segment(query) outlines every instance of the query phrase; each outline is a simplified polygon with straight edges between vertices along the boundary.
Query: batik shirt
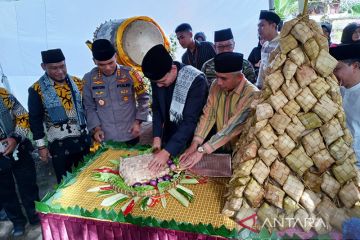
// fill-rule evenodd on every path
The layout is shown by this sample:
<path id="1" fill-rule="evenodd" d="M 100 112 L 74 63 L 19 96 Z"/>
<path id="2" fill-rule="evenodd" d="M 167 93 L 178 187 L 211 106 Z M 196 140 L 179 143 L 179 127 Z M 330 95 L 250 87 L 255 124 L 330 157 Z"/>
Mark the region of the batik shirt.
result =
<path id="1" fill-rule="evenodd" d="M 14 137 L 16 140 L 18 142 L 27 137 L 30 131 L 29 124 L 29 116 L 26 110 L 25 109 L 16 98 L 5 89 L 4 88 L 0 88 L 0 95 L 1 99 L 3 102 L 5 107 L 9 110 L 12 115 L 14 119 L 15 126 L 13 134 L 10 134 L 10 137 Z M 2 129 L 0 129 L 0 138 L 3 139 L 7 137 L 4 134 L 5 131 Z"/>
<path id="2" fill-rule="evenodd" d="M 48 114 L 45 106 L 43 102 L 44 100 L 39 82 L 34 83 L 29 89 L 29 98 L 28 105 L 30 120 L 30 125 L 34 140 L 44 139 L 46 133 L 47 140 L 51 143 L 56 140 L 59 140 L 70 137 L 76 137 L 81 136 L 82 133 L 79 125 L 76 111 L 72 95 L 71 89 L 67 83 L 61 84 L 56 83 L 49 78 L 64 108 L 68 118 L 68 122 L 64 124 L 53 124 Z M 83 84 L 81 79 L 74 77 L 72 77 L 73 80 L 80 92 L 82 92 Z M 45 124 L 45 131 L 44 128 L 44 122 Z"/>
<path id="3" fill-rule="evenodd" d="M 250 106 L 259 91 L 253 84 L 245 80 L 240 83 L 235 89 L 230 92 L 225 91 L 220 88 L 215 80 L 211 87 L 207 102 L 203 110 L 203 114 L 200 118 L 195 132 L 194 139 L 197 142 L 201 144 L 204 140 L 214 125 L 216 124 L 217 133 L 214 135 L 203 145 L 206 152 L 211 153 L 226 144 L 229 143 L 225 148 L 227 150 L 234 150 L 236 141 L 243 128 L 246 119 L 250 112 Z"/>

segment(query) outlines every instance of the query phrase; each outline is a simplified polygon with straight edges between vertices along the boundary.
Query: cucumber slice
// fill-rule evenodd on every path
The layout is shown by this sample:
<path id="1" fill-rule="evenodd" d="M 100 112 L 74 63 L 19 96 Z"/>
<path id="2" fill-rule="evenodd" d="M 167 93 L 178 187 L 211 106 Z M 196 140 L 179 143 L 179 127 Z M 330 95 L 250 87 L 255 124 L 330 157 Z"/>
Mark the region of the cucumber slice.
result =
<path id="1" fill-rule="evenodd" d="M 178 188 L 179 188 L 191 195 L 193 196 L 195 194 L 192 192 L 193 191 L 179 184 L 175 187 Z"/>
<path id="2" fill-rule="evenodd" d="M 186 199 L 190 202 L 192 202 L 193 198 L 193 196 L 191 195 L 179 188 L 175 189 L 181 194 L 186 197 Z"/>
<path id="3" fill-rule="evenodd" d="M 128 198 L 128 196 L 124 194 L 120 193 L 116 194 L 103 200 L 101 204 L 101 206 L 103 206 L 107 207 L 112 205 L 118 201 L 124 198 Z"/>
<path id="4" fill-rule="evenodd" d="M 183 178 L 185 179 L 180 180 L 180 183 L 183 184 L 198 184 L 199 183 L 197 179 L 189 179 Z"/>
<path id="5" fill-rule="evenodd" d="M 169 193 L 183 205 L 183 206 L 188 207 L 190 202 L 189 203 L 188 199 L 181 194 L 174 188 L 171 189 L 167 191 L 169 192 Z"/>

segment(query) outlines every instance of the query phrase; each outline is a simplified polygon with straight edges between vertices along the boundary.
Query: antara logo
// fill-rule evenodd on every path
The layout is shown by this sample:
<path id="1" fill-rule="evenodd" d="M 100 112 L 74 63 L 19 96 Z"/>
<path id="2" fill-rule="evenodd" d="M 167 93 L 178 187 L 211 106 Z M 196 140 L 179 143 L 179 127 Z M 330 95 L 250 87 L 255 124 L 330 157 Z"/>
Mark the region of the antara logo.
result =
<path id="1" fill-rule="evenodd" d="M 256 213 L 253 214 L 247 217 L 237 221 L 238 224 L 244 228 L 248 229 L 253 232 L 257 233 L 260 231 L 257 229 L 268 228 L 295 228 L 296 226 L 297 225 L 304 229 L 318 228 L 322 228 L 327 230 L 331 229 L 329 225 L 326 224 L 322 218 L 302 218 L 304 219 L 286 217 L 282 218 L 265 218 L 260 227 L 256 224 L 257 222 L 257 217 Z"/>

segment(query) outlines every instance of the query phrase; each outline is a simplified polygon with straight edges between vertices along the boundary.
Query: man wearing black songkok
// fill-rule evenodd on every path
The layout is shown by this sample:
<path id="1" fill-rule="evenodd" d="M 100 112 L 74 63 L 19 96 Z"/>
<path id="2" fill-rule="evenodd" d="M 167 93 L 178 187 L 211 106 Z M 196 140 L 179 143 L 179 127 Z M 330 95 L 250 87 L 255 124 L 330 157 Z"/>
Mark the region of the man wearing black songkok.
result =
<path id="1" fill-rule="evenodd" d="M 72 167 L 77 165 L 89 151 L 90 144 L 90 140 L 86 126 L 85 114 L 82 101 L 82 89 L 83 85 L 81 79 L 68 75 L 64 56 L 61 49 L 53 49 L 41 52 L 42 58 L 41 68 L 45 71 L 44 75 L 28 89 L 29 93 L 28 104 L 30 128 L 32 132 L 36 147 L 38 148 L 40 159 L 46 163 L 51 156 L 58 184 L 67 171 L 71 172 Z"/>
<path id="2" fill-rule="evenodd" d="M 224 29 L 216 31 L 215 30 L 214 36 L 215 50 L 217 54 L 219 54 L 225 52 L 233 52 L 235 47 L 235 43 L 231 28 L 226 28 L 228 29 Z M 211 84 L 216 78 L 214 66 L 214 58 L 213 58 L 204 63 L 201 70 L 206 76 L 210 87 Z M 248 80 L 253 83 L 256 81 L 254 69 L 249 61 L 245 59 L 243 59 L 243 67 L 242 71 L 244 75 L 247 79 Z"/>
<path id="3" fill-rule="evenodd" d="M 225 52 L 215 56 L 214 61 L 215 65 L 216 77 L 216 81 L 212 84 L 207 102 L 197 126 L 191 145 L 180 157 L 180 166 L 183 168 L 192 168 L 197 162 L 201 160 L 204 154 L 209 154 L 215 151 L 221 147 L 227 152 L 235 150 L 235 145 L 238 140 L 243 127 L 251 111 L 251 105 L 259 92 L 258 89 L 245 78 L 242 72 L 243 54 L 232 52 Z M 217 133 L 212 136 L 208 141 L 205 140 L 214 125 L 216 126 Z"/>
<path id="4" fill-rule="evenodd" d="M 116 59 L 117 55 L 115 49 L 110 41 L 106 39 L 98 39 L 93 42 L 92 49 L 93 59 L 96 66 L 89 72 L 84 75 L 84 103 L 88 124 L 88 128 L 92 133 L 94 139 L 98 142 L 110 140 L 125 143 L 129 145 L 134 145 L 138 143 L 142 122 L 147 120 L 148 112 L 148 104 L 149 96 L 146 91 L 142 78 L 136 70 L 130 67 L 117 64 Z"/>
<path id="5" fill-rule="evenodd" d="M 265 78 L 265 70 L 269 64 L 268 60 L 271 52 L 278 46 L 279 42 L 279 36 L 277 31 L 277 27 L 281 20 L 279 16 L 274 12 L 266 10 L 262 10 L 260 13 L 258 27 L 258 32 L 260 39 L 265 41 L 262 47 L 261 54 L 261 62 L 259 70 L 258 78 L 257 79 L 256 84 L 259 89 L 262 89 L 263 85 L 263 82 Z"/>
<path id="6" fill-rule="evenodd" d="M 335 47 L 330 48 L 329 52 L 332 56 L 338 60 L 338 64 L 334 70 L 334 74 L 335 74 L 340 84 L 340 90 L 342 97 L 342 103 L 346 116 L 346 120 L 347 126 L 350 130 L 352 134 L 353 138 L 353 148 L 355 152 L 357 160 L 356 164 L 359 169 L 360 167 L 360 114 L 359 110 L 360 106 L 360 43 L 352 43 L 350 44 L 341 44 Z"/>
<path id="7" fill-rule="evenodd" d="M 149 168 L 155 172 L 162 170 L 166 164 L 166 162 L 170 156 L 176 156 L 183 151 L 190 142 L 193 136 L 199 116 L 200 116 L 208 94 L 208 87 L 204 74 L 195 68 L 189 65 L 186 66 L 178 62 L 174 62 L 169 54 L 163 45 L 159 44 L 150 49 L 146 54 L 142 63 L 142 69 L 145 76 L 151 80 L 153 103 L 152 107 L 153 113 L 153 148 L 158 151 L 155 155 L 153 161 L 149 164 Z"/>

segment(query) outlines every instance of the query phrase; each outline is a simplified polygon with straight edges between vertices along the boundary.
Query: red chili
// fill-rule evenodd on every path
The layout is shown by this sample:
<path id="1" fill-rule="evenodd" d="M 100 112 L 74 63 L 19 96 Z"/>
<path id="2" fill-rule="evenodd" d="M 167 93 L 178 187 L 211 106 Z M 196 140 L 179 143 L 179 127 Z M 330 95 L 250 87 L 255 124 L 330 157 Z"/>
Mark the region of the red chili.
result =
<path id="1" fill-rule="evenodd" d="M 100 187 L 100 190 L 113 190 L 113 187 L 111 186 L 107 186 L 109 187 Z"/>
<path id="2" fill-rule="evenodd" d="M 153 207 L 158 203 L 161 201 L 159 200 L 161 199 L 157 198 L 152 197 L 151 199 L 151 203 L 147 206 L 152 207 Z"/>
<path id="3" fill-rule="evenodd" d="M 101 168 L 99 169 L 94 169 L 93 171 L 101 172 L 102 173 L 112 173 L 118 175 L 119 175 L 119 172 L 116 170 L 109 168 Z"/>
<path id="4" fill-rule="evenodd" d="M 131 200 L 130 204 L 127 206 L 124 212 L 124 214 L 125 216 L 129 214 L 131 212 L 132 212 L 133 209 L 135 205 L 135 203 L 134 199 L 132 200 Z"/>

